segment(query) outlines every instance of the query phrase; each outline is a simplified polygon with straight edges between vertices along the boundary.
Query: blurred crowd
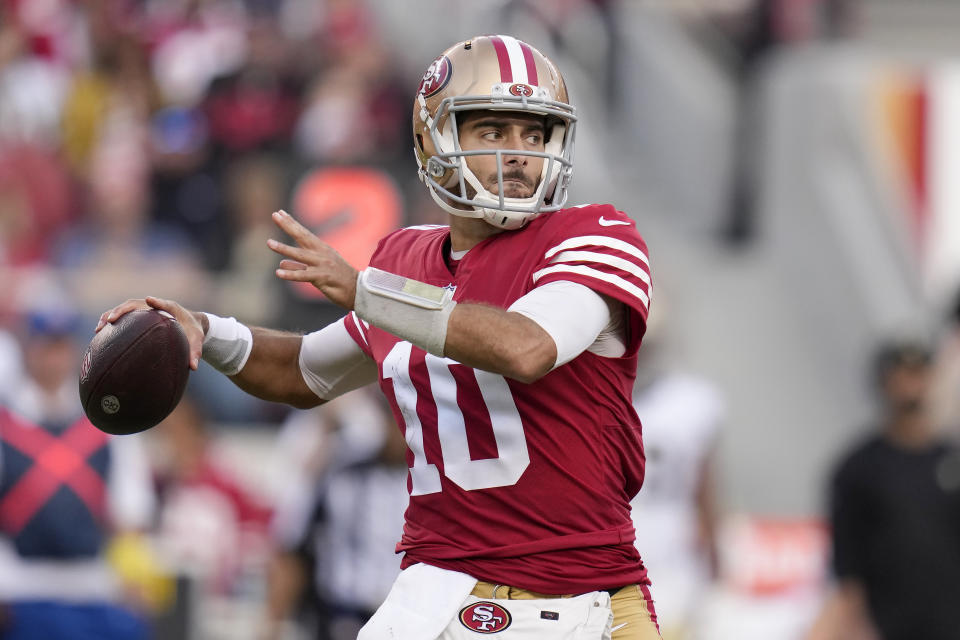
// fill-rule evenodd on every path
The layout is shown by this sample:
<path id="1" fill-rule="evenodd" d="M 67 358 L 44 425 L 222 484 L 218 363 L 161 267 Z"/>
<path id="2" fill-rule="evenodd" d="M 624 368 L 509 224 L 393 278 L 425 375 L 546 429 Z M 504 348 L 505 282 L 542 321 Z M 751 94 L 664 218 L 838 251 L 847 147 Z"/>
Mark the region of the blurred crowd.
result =
<path id="1" fill-rule="evenodd" d="M 8 319 L 28 297 L 36 297 L 31 270 L 58 268 L 73 299 L 87 316 L 147 290 L 216 309 L 225 303 L 244 320 L 276 324 L 293 323 L 283 298 L 301 296 L 275 288 L 264 265 L 263 239 L 270 231 L 268 214 L 299 199 L 307 204 L 299 214 L 332 227 L 368 224 L 365 211 L 337 210 L 325 201 L 338 195 L 318 182 L 323 167 L 364 167 L 372 172 L 358 179 L 389 175 L 384 198 L 393 198 L 392 211 L 382 212 L 390 229 L 410 207 L 405 198 L 411 174 L 406 133 L 410 88 L 400 83 L 410 73 L 395 67 L 364 4 L 350 1 L 308 2 L 302 0 L 236 1 L 11 0 L 3 2 L 0 32 L 0 265 L 5 268 L 0 311 Z M 237 311 L 236 292 L 244 292 Z"/>
<path id="2" fill-rule="evenodd" d="M 0 0 L 0 433 L 7 407 L 58 433 L 66 433 L 81 416 L 76 390 L 76 365 L 100 313 L 126 298 L 153 294 L 254 324 L 301 331 L 317 329 L 342 313 L 307 287 L 293 287 L 274 278 L 275 257 L 264 242 L 276 233 L 268 213 L 285 207 L 331 241 L 355 266 L 363 266 L 378 238 L 399 225 L 442 221 L 415 177 L 408 130 L 412 90 L 423 69 L 410 69 L 387 48 L 370 5 L 356 0 Z M 252 399 L 202 364 L 180 406 L 160 427 L 140 437 L 111 440 L 110 460 L 124 470 L 90 502 L 89 546 L 56 551 L 60 582 L 73 554 L 88 559 L 100 536 L 112 538 L 100 565 L 77 569 L 78 587 L 49 591 L 41 584 L 17 583 L 13 555 L 50 554 L 0 543 L 0 603 L 15 600 L 18 587 L 32 597 L 89 600 L 94 577 L 98 602 L 122 602 L 123 617 L 109 619 L 119 638 L 251 638 L 277 640 L 350 638 L 382 599 L 400 566 L 394 551 L 407 498 L 404 442 L 385 406 L 373 395 L 358 392 L 311 412 L 294 411 Z M 648 433 L 648 483 L 635 505 L 641 554 L 647 554 L 667 638 L 694 638 L 710 612 L 701 606 L 708 589 L 725 571 L 719 555 L 716 452 L 726 414 L 725 401 L 711 382 L 664 365 L 652 327 L 635 399 Z M 830 8 L 824 21 L 842 31 L 852 2 L 757 2 L 760 30 L 743 32 L 739 82 L 747 86 L 755 54 L 794 33 L 766 11 L 775 6 L 817 4 Z M 938 409 L 956 419 L 960 331 L 944 346 L 946 374 L 935 378 Z M 753 216 L 746 184 L 737 183 L 731 197 L 727 235 L 736 242 L 752 236 Z M 609 19 L 612 59 L 616 31 L 605 1 L 585 2 Z M 0 639 L 11 614 L 0 606 Z M 13 530 L 0 498 L 0 525 Z M 42 618 L 45 610 L 23 611 L 20 619 Z M 236 426 L 270 425 L 270 435 Z M 0 466 L 0 485 L 16 477 Z M 526 3 L 504 2 L 518 12 Z M 105 580 L 104 566 L 119 579 Z"/>
<path id="3" fill-rule="evenodd" d="M 0 5 L 0 402 L 4 459 L 29 454 L 41 461 L 43 447 L 99 447 L 105 443 L 68 435 L 82 417 L 76 386 L 77 363 L 100 312 L 122 300 L 151 293 L 257 324 L 300 330 L 316 329 L 341 314 L 309 289 L 287 287 L 273 277 L 274 257 L 266 248 L 272 210 L 287 208 L 332 241 L 350 261 L 362 267 L 381 236 L 408 221 L 421 221 L 423 194 L 415 185 L 407 135 L 412 81 L 421 73 L 397 67 L 365 3 L 348 0 L 4 0 Z M 192 378 L 186 399 L 162 426 L 142 437 L 114 439 L 82 469 L 109 479 L 105 484 L 91 479 L 79 508 L 90 543 L 61 549 L 76 521 L 63 521 L 63 504 L 43 505 L 13 521 L 5 513 L 0 551 L 0 637 L 77 637 L 77 615 L 89 615 L 91 637 L 142 638 L 297 637 L 280 626 L 314 590 L 304 559 L 314 559 L 323 522 L 349 528 L 362 526 L 319 498 L 322 474 L 338 464 L 295 454 L 309 451 L 357 466 L 379 455 L 387 424 L 375 412 L 353 455 L 322 434 L 341 430 L 329 412 L 302 415 L 247 397 L 205 365 Z M 323 448 L 314 451 L 301 440 L 275 461 L 273 441 L 241 448 L 259 458 L 223 464 L 221 441 L 210 432 L 212 423 L 281 425 L 286 420 L 307 425 Z M 32 478 L 10 463 L 0 469 L 3 496 L 30 491 Z M 361 616 L 384 594 L 351 589 L 334 604 Z M 403 457 L 392 475 L 388 510 L 400 519 L 406 501 Z M 399 565 L 392 552 L 397 529 L 376 537 L 388 585 Z M 77 489 L 67 480 L 79 457 L 41 465 L 70 496 Z M 17 442 L 18 424 L 6 410 L 53 435 L 51 441 Z M 48 532 L 40 549 L 20 548 L 38 532 Z M 50 616 L 47 600 L 79 607 Z M 286 598 L 282 586 L 299 574 L 302 586 Z M 344 616 L 333 611 L 313 626 L 326 628 Z M 357 570 L 340 558 L 340 583 Z M 64 615 L 61 627 L 35 626 Z M 264 488 L 281 477 L 283 492 Z M 278 612 L 271 626 L 267 603 Z M 360 408 L 352 424 L 370 415 Z M 396 467 L 395 442 L 387 458 Z"/>
<path id="4" fill-rule="evenodd" d="M 0 329 L 12 329 L 28 308 L 58 302 L 74 305 L 89 326 L 106 307 L 148 293 L 237 317 L 243 322 L 295 329 L 318 328 L 340 313 L 306 289 L 284 286 L 272 276 L 274 260 L 264 243 L 274 229 L 268 214 L 285 206 L 331 240 L 351 261 L 362 267 L 381 235 L 416 217 L 424 198 L 415 185 L 407 135 L 411 71 L 396 68 L 365 3 L 352 1 L 130 0 L 3 1 L 0 16 Z M 216 388 L 222 380 L 197 380 L 206 393 L 200 395 L 215 418 L 245 421 L 276 417 L 276 412 Z"/>

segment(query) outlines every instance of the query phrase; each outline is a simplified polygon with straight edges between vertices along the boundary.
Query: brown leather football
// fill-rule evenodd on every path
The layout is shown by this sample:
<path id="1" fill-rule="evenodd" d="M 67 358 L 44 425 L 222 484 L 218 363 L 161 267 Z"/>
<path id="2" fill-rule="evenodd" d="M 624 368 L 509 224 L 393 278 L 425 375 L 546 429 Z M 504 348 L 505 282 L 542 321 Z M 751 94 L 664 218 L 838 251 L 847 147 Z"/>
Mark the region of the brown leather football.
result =
<path id="1" fill-rule="evenodd" d="M 85 413 L 92 423 L 104 432 L 116 435 L 132 434 L 151 428 L 166 418 L 181 400 L 189 375 L 189 343 L 178 322 L 170 314 L 151 309 L 129 312 L 105 327 L 93 338 L 83 357 L 79 382 L 80 396 Z"/>

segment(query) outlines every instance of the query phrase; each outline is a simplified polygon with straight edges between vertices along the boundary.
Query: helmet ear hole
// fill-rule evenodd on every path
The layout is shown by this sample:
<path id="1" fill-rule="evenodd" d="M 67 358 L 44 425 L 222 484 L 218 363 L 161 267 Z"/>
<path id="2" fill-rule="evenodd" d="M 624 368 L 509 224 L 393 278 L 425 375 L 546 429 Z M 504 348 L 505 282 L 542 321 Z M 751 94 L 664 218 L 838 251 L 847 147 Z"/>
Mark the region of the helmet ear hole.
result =
<path id="1" fill-rule="evenodd" d="M 418 151 L 423 152 L 424 148 L 423 143 L 423 136 L 419 132 L 414 135 Z"/>
<path id="2" fill-rule="evenodd" d="M 557 125 L 564 126 L 566 125 L 560 118 L 552 117 L 546 117 L 544 124 L 544 143 L 549 144 L 553 138 L 553 134 Z"/>

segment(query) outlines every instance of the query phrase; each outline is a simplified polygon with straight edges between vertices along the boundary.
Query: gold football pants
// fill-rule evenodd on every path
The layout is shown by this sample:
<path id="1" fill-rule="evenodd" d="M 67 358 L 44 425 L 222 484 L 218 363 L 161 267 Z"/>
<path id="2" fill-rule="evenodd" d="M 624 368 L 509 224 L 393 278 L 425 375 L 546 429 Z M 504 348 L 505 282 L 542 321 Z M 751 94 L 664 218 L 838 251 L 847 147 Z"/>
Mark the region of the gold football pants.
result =
<path id="1" fill-rule="evenodd" d="M 656 624 L 651 616 L 652 606 L 648 606 L 649 591 L 639 585 L 628 585 L 615 592 L 611 598 L 611 606 L 614 618 L 612 640 L 662 640 Z M 473 596 L 486 599 L 493 599 L 497 598 L 522 600 L 537 599 L 546 599 L 570 596 L 555 596 L 536 593 L 521 589 L 502 585 L 498 586 L 488 582 L 478 582 L 472 592 Z"/>

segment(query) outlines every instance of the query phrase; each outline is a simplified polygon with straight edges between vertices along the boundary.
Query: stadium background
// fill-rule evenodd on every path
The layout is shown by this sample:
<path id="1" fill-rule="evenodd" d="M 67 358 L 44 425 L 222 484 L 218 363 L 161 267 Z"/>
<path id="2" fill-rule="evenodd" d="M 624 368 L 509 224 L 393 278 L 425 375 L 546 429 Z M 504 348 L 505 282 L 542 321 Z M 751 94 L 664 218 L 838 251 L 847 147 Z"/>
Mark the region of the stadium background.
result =
<path id="1" fill-rule="evenodd" d="M 960 7 L 947 0 L 562 0 L 494 1 L 286 0 L 3 0 L 0 22 L 0 327 L 16 336 L 20 319 L 30 310 L 68 304 L 84 315 L 84 343 L 100 312 L 126 298 L 153 294 L 256 324 L 312 331 L 340 314 L 309 290 L 288 287 L 273 278 L 269 212 L 284 206 L 362 266 L 376 239 L 396 226 L 439 220 L 415 174 L 408 129 L 412 92 L 428 63 L 450 43 L 477 33 L 508 32 L 536 45 L 563 69 L 580 115 L 572 202 L 611 202 L 635 218 L 651 249 L 668 351 L 675 362 L 715 382 L 729 408 L 720 440 L 718 490 L 724 521 L 722 578 L 706 608 L 717 637 L 792 637 L 813 614 L 825 587 L 826 540 L 820 523 L 825 475 L 841 448 L 870 423 L 873 399 L 863 366 L 879 338 L 911 334 L 947 343 L 946 315 L 960 282 L 960 188 L 952 178 L 960 161 Z M 274 443 L 277 426 L 292 419 L 287 410 L 246 398 L 205 365 L 192 377 L 190 392 L 212 424 L 216 455 L 250 493 L 269 506 L 283 490 L 285 461 Z M 245 567 L 246 584 L 205 600 L 205 615 L 191 618 L 194 637 L 251 637 L 264 595 L 262 561 Z M 17 376 L 16 350 L 7 346 L 0 371 Z"/>

